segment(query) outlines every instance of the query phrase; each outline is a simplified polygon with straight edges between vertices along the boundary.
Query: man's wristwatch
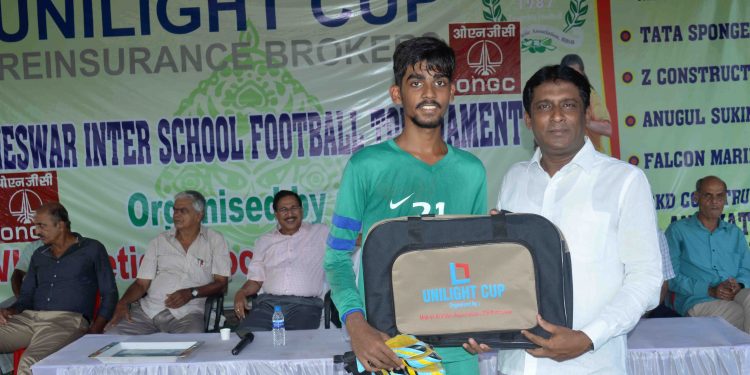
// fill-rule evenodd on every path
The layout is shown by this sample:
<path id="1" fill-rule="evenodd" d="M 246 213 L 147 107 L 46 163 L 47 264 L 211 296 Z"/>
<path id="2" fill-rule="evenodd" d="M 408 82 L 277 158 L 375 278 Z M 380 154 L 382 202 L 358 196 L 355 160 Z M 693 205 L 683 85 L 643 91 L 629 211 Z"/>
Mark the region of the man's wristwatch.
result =
<path id="1" fill-rule="evenodd" d="M 191 290 L 191 294 L 192 298 L 197 298 L 198 296 L 198 289 L 196 288 L 192 288 Z"/>

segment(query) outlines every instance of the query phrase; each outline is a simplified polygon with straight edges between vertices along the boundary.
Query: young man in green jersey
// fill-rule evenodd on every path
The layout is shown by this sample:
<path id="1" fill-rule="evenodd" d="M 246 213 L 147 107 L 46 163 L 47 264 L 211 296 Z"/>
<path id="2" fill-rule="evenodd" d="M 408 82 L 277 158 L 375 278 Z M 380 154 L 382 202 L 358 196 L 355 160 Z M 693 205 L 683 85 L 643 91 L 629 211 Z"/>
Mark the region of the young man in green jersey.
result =
<path id="1" fill-rule="evenodd" d="M 403 106 L 404 118 L 403 132 L 394 139 L 364 148 L 352 156 L 345 169 L 335 208 L 324 265 L 334 301 L 350 335 L 352 347 L 357 357 L 368 371 L 399 368 L 401 363 L 393 351 L 384 344 L 388 336 L 369 325 L 364 317 L 363 283 L 355 284 L 351 255 L 360 231 L 365 239 L 371 226 L 381 220 L 403 216 L 457 214 L 483 214 L 487 212 L 486 182 L 485 170 L 480 160 L 468 152 L 454 148 L 444 142 L 442 136 L 443 116 L 454 96 L 455 88 L 452 78 L 456 58 L 452 49 L 439 39 L 428 37 L 420 37 L 402 42 L 397 46 L 393 56 L 395 83 L 389 88 L 393 103 Z M 448 374 L 478 374 L 477 358 L 460 347 L 438 348 Z"/>

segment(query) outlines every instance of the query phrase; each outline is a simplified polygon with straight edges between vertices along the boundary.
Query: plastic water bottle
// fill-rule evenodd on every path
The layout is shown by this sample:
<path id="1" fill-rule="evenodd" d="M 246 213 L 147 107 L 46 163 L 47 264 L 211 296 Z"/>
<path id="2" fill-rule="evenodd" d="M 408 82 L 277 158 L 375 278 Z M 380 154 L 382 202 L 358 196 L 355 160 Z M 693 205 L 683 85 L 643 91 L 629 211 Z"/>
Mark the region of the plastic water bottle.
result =
<path id="1" fill-rule="evenodd" d="M 284 316 L 280 306 L 274 306 L 274 312 L 272 316 L 272 325 L 273 343 L 275 347 L 280 346 L 285 346 L 285 329 Z"/>

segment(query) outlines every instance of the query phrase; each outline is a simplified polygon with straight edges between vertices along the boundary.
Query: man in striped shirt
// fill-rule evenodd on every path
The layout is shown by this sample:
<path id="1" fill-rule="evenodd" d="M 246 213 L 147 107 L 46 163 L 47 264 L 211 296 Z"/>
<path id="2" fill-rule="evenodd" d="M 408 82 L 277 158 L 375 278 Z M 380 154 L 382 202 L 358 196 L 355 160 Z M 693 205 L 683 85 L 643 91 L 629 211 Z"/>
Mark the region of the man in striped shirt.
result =
<path id="1" fill-rule="evenodd" d="M 237 331 L 267 331 L 272 329 L 271 317 L 277 304 L 281 306 L 285 319 L 285 330 L 304 329 L 315 329 L 319 327 L 323 304 L 321 297 L 325 292 L 325 277 L 322 265 L 328 229 L 326 225 L 303 223 L 304 213 L 300 197 L 292 191 L 282 190 L 275 195 L 272 205 L 278 225 L 274 230 L 261 236 L 256 242 L 253 257 L 248 267 L 247 281 L 235 295 L 235 313 L 242 321 Z M 247 303 L 247 298 L 258 293 L 262 286 L 263 292 L 253 302 L 251 310 Z"/>

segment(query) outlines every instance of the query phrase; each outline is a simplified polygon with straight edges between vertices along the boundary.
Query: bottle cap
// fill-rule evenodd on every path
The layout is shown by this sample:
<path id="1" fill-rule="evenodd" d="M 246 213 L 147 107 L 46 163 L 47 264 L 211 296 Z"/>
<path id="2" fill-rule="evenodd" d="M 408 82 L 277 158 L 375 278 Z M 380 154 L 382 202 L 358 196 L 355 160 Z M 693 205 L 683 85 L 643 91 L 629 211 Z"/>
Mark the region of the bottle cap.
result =
<path id="1" fill-rule="evenodd" d="M 274 309 L 275 313 L 276 311 L 280 312 L 281 310 L 281 306 L 277 305 L 275 307 L 274 305 Z"/>

